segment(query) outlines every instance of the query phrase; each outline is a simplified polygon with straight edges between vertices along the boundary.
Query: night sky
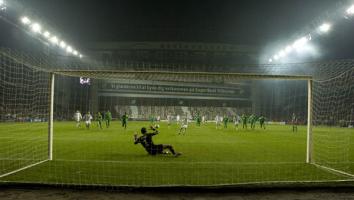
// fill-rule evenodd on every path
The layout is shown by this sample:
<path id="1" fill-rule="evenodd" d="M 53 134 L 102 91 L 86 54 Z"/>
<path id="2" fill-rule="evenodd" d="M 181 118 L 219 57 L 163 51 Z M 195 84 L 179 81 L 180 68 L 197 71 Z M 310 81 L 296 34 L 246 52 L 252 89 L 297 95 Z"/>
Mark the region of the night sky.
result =
<path id="1" fill-rule="evenodd" d="M 338 11 L 340 5 L 351 5 L 350 1 L 344 0 L 339 1 L 329 0 L 245 0 L 239 1 L 233 0 L 151 0 L 48 0 L 18 0 L 23 4 L 28 6 L 43 18 L 77 43 L 101 41 L 174 41 L 197 42 L 216 42 L 236 44 L 256 45 L 262 48 L 290 39 L 297 33 L 306 32 L 306 27 L 312 26 L 325 20 L 327 15 Z M 331 55 L 327 58 L 352 58 L 354 44 L 351 37 L 354 33 L 354 19 L 350 20 L 342 19 L 329 35 L 316 41 L 325 54 Z"/>

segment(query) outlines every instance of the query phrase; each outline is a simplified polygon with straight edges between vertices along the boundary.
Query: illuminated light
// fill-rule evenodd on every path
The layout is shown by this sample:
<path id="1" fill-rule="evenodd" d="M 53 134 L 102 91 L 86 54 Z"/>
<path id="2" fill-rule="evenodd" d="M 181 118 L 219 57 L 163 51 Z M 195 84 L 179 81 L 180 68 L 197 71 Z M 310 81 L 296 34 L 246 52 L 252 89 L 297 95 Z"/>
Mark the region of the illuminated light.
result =
<path id="1" fill-rule="evenodd" d="M 73 51 L 72 47 L 71 46 L 67 46 L 66 50 L 68 53 L 72 53 Z"/>
<path id="2" fill-rule="evenodd" d="M 279 58 L 279 56 L 278 55 L 274 55 L 273 59 L 274 57 L 274 60 L 278 60 Z"/>
<path id="3" fill-rule="evenodd" d="M 331 24 L 327 23 L 322 24 L 319 28 L 319 31 L 325 33 L 327 33 L 331 28 Z"/>
<path id="4" fill-rule="evenodd" d="M 293 50 L 292 46 L 287 46 L 285 49 L 286 54 L 287 53 L 289 53 Z"/>
<path id="5" fill-rule="evenodd" d="M 51 34 L 49 33 L 51 32 L 45 31 L 43 35 L 45 36 L 43 37 L 49 38 Z"/>
<path id="6" fill-rule="evenodd" d="M 30 24 L 31 22 L 29 18 L 27 17 L 22 17 L 21 20 L 22 23 L 26 25 Z"/>
<path id="7" fill-rule="evenodd" d="M 0 0 L 0 10 L 6 10 L 7 8 L 5 2 L 5 0 Z"/>
<path id="8" fill-rule="evenodd" d="M 75 50 L 74 49 L 73 53 L 76 57 L 78 54 L 79 53 Z"/>
<path id="9" fill-rule="evenodd" d="M 301 48 L 307 44 L 310 39 L 311 41 L 311 38 L 303 37 L 295 41 L 292 47 L 296 49 L 297 49 Z"/>
<path id="10" fill-rule="evenodd" d="M 285 51 L 281 50 L 283 51 L 280 51 L 278 55 L 280 56 L 278 57 L 284 57 L 286 55 Z"/>
<path id="11" fill-rule="evenodd" d="M 60 42 L 60 47 L 64 49 L 66 48 L 67 44 L 63 41 Z"/>
<path id="12" fill-rule="evenodd" d="M 84 56 L 81 54 L 78 56 L 81 58 Z"/>
<path id="13" fill-rule="evenodd" d="M 346 14 L 353 15 L 354 15 L 354 5 L 352 5 L 352 6 L 348 8 L 346 12 L 348 13 Z"/>
<path id="14" fill-rule="evenodd" d="M 31 26 L 31 30 L 36 33 L 40 33 L 42 28 L 41 27 L 38 23 L 35 23 Z"/>
<path id="15" fill-rule="evenodd" d="M 271 57 L 269 60 L 269 63 L 272 63 L 273 61 L 273 59 Z M 81 59 L 81 54 L 80 57 Z"/>
<path id="16" fill-rule="evenodd" d="M 57 37 L 55 36 L 54 36 L 49 40 L 54 44 L 58 44 L 59 41 Z"/>

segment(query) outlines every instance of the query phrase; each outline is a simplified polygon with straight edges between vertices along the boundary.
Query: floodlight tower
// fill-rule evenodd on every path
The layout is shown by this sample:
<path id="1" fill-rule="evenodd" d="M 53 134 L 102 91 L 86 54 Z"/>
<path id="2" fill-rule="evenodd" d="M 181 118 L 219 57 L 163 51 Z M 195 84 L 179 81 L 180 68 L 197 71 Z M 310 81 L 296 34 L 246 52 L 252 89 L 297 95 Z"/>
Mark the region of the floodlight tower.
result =
<path id="1" fill-rule="evenodd" d="M 5 0 L 0 0 L 0 11 L 3 11 L 7 9 Z"/>

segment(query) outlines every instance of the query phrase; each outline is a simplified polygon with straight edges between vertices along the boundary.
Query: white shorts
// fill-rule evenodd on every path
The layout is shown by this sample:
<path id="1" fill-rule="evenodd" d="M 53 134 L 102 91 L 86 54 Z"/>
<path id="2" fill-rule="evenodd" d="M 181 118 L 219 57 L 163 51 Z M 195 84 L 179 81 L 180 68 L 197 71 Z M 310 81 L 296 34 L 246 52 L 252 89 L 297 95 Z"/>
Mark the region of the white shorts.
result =
<path id="1" fill-rule="evenodd" d="M 91 123 L 91 121 L 85 121 L 86 125 L 90 125 Z"/>
<path id="2" fill-rule="evenodd" d="M 188 125 L 182 125 L 182 128 L 186 128 L 184 129 L 188 128 Z"/>

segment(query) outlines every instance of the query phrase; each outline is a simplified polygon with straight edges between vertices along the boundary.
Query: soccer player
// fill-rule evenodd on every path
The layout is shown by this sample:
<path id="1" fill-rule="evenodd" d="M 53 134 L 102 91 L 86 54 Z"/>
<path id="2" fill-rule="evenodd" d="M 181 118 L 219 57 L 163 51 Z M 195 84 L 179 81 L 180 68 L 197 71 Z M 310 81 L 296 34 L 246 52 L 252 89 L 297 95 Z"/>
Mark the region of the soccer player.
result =
<path id="1" fill-rule="evenodd" d="M 150 115 L 150 125 L 153 125 L 155 121 L 155 117 L 152 115 Z"/>
<path id="2" fill-rule="evenodd" d="M 181 126 L 179 133 L 179 134 L 183 134 L 181 133 L 185 134 L 187 130 L 188 126 L 188 118 L 187 117 L 182 121 Z"/>
<path id="3" fill-rule="evenodd" d="M 176 118 L 177 124 L 181 123 L 180 122 L 180 115 L 177 115 Z"/>
<path id="4" fill-rule="evenodd" d="M 200 127 L 201 125 L 201 118 L 199 114 L 197 114 L 196 119 L 196 125 Z"/>
<path id="5" fill-rule="evenodd" d="M 126 112 L 125 113 L 122 117 L 121 119 L 122 121 L 122 128 L 123 126 L 126 130 L 127 126 L 127 122 L 129 117 L 128 116 Z"/>
<path id="6" fill-rule="evenodd" d="M 167 116 L 168 128 L 170 128 L 172 121 L 172 116 L 170 114 L 168 115 Z"/>
<path id="7" fill-rule="evenodd" d="M 204 125 L 206 122 L 206 118 L 203 114 L 202 119 L 202 124 Z"/>
<path id="8" fill-rule="evenodd" d="M 259 118 L 260 126 L 261 128 L 266 129 L 265 122 L 265 117 L 261 116 Z"/>
<path id="9" fill-rule="evenodd" d="M 297 132 L 298 128 L 297 127 L 298 119 L 296 115 L 294 114 L 296 113 L 293 113 L 292 118 L 292 124 L 293 130 L 292 128 L 293 132 Z"/>
<path id="10" fill-rule="evenodd" d="M 112 115 L 110 111 L 109 110 L 105 113 L 105 117 L 104 117 L 106 124 L 106 128 L 109 128 L 110 127 L 110 123 L 112 119 Z"/>
<path id="11" fill-rule="evenodd" d="M 240 120 L 240 118 L 237 114 L 234 118 L 234 123 L 235 129 L 238 129 L 238 127 Z"/>
<path id="12" fill-rule="evenodd" d="M 244 130 L 246 128 L 247 130 L 247 122 L 248 118 L 244 113 L 241 118 L 243 127 Z"/>
<path id="13" fill-rule="evenodd" d="M 215 120 L 216 125 L 216 129 L 218 129 L 220 125 L 221 119 L 219 115 L 216 115 Z"/>
<path id="14" fill-rule="evenodd" d="M 74 115 L 74 118 L 76 122 L 76 126 L 79 127 L 81 127 L 81 124 L 82 116 L 79 110 L 78 109 Z"/>
<path id="15" fill-rule="evenodd" d="M 226 116 L 225 115 L 223 119 L 224 127 L 225 128 L 227 128 L 229 120 L 230 119 Z"/>
<path id="16" fill-rule="evenodd" d="M 101 113 L 99 111 L 97 114 L 97 123 L 98 127 L 100 127 L 101 130 L 102 128 L 102 122 L 103 118 Z"/>
<path id="17" fill-rule="evenodd" d="M 249 118 L 249 123 L 251 124 L 251 128 L 254 129 L 255 129 L 255 126 L 257 121 L 257 117 L 256 116 L 252 114 Z"/>
<path id="18" fill-rule="evenodd" d="M 150 155 L 166 154 L 167 152 L 173 153 L 172 154 L 176 157 L 177 157 L 181 155 L 181 153 L 175 152 L 174 147 L 173 149 L 172 145 L 161 144 L 155 145 L 153 142 L 152 137 L 158 134 L 159 132 L 157 129 L 157 128 L 151 126 L 152 133 L 148 133 L 146 128 L 144 126 L 141 130 L 142 136 L 138 137 L 138 136 L 136 133 L 134 136 L 134 144 L 138 144 L 140 143 L 145 149 L 148 153 Z"/>
<path id="19" fill-rule="evenodd" d="M 85 114 L 83 118 L 85 121 L 86 128 L 89 129 L 91 124 L 91 120 L 93 119 L 92 114 L 91 116 L 90 112 L 87 112 L 87 114 Z"/>

